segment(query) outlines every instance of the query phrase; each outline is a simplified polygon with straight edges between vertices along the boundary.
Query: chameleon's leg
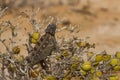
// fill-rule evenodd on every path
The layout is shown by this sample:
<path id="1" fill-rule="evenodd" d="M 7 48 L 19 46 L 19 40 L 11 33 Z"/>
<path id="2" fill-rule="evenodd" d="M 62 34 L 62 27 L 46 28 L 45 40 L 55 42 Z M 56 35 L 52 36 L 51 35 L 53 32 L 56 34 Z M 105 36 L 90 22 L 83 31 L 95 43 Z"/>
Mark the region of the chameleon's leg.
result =
<path id="1" fill-rule="evenodd" d="M 46 73 L 50 74 L 49 68 L 47 62 L 45 60 L 41 60 L 40 62 L 42 69 L 43 69 L 47 72 Z"/>

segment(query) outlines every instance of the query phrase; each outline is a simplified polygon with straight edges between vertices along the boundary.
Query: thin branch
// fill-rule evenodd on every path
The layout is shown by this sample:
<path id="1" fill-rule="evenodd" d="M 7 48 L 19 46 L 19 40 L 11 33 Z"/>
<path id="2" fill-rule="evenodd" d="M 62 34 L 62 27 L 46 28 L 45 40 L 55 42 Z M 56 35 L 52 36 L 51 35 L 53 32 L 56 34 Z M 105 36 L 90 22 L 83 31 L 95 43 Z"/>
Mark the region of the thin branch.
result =
<path id="1" fill-rule="evenodd" d="M 8 7 L 4 8 L 1 12 L 0 10 L 0 17 L 1 19 L 7 9 L 9 8 Z"/>

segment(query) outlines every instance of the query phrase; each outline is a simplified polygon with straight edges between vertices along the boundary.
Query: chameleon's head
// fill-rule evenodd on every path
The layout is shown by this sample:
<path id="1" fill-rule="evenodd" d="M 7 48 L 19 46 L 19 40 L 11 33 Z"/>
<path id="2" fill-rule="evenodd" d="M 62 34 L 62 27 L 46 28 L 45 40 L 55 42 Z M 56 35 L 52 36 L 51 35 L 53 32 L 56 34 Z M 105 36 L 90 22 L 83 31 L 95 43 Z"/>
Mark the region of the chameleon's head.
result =
<path id="1" fill-rule="evenodd" d="M 52 23 L 48 25 L 45 31 L 45 32 L 50 34 L 54 36 L 55 34 L 56 29 L 56 25 Z"/>

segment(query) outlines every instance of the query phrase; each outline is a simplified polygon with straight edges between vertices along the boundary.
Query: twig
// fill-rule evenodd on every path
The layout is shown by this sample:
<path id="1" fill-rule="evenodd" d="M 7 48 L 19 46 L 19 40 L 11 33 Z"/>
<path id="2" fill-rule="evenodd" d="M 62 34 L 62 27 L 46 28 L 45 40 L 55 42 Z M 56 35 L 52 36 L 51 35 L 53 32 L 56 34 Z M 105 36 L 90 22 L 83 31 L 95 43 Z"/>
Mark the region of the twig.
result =
<path id="1" fill-rule="evenodd" d="M 3 55 L 2 64 L 2 69 L 1 67 L 2 73 L 2 80 L 7 80 L 5 76 L 5 71 L 4 73 L 5 67 L 5 62 L 4 64 L 5 60 L 4 56 Z"/>
<path id="2" fill-rule="evenodd" d="M 4 12 L 9 8 L 7 7 L 3 9 L 0 13 L 0 17 L 1 19 L 4 14 Z"/>

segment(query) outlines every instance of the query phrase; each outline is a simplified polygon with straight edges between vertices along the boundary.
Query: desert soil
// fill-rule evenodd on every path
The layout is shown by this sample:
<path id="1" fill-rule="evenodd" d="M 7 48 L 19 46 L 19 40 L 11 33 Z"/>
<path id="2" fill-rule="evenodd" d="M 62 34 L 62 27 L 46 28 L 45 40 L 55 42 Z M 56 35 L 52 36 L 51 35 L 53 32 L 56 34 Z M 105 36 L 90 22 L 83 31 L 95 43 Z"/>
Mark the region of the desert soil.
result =
<path id="1" fill-rule="evenodd" d="M 60 20 L 64 20 L 69 23 L 67 24 L 64 25 L 68 26 L 68 24 L 76 25 L 78 26 L 73 33 L 66 30 L 61 31 L 56 33 L 57 38 L 60 37 L 71 38 L 69 37 L 76 36 L 80 38 L 84 38 L 88 36 L 91 38 L 87 40 L 91 42 L 92 43 L 96 43 L 96 47 L 95 51 L 98 52 L 105 50 L 110 53 L 113 54 L 117 51 L 120 51 L 120 30 L 120 5 L 119 7 L 120 1 L 118 0 L 95 0 L 97 1 L 91 0 L 90 4 L 88 8 L 86 8 L 86 11 L 82 9 L 86 7 L 86 1 L 82 0 L 81 1 L 79 4 L 72 6 L 66 4 L 62 5 L 48 5 L 44 7 L 39 6 L 35 9 L 40 8 L 40 12 L 37 13 L 36 18 L 39 20 L 45 20 L 43 19 L 49 16 L 53 16 L 59 18 Z M 22 15 L 22 17 L 18 20 L 14 21 L 16 22 L 15 24 L 22 22 L 20 26 L 21 28 L 25 27 L 29 30 L 31 30 L 30 26 L 32 25 L 26 23 L 28 20 L 24 14 L 21 12 L 25 12 L 29 14 L 29 10 L 30 11 L 31 11 L 31 7 L 26 6 L 24 7 L 16 8 L 12 10 L 0 20 L 4 21 L 8 20 L 12 20 L 18 16 L 18 15 Z M 8 31 L 5 35 L 5 32 L 2 36 L 4 37 L 2 38 L 8 37 L 8 33 L 9 35 Z M 21 32 L 20 31 L 21 37 L 19 35 L 19 39 L 23 37 L 21 36 L 25 34 Z M 63 25 L 58 28 L 65 26 Z M 28 12 L 26 12 L 27 10 Z"/>
<path id="2" fill-rule="evenodd" d="M 35 17 L 37 19 L 41 21 L 44 21 L 48 16 L 52 16 L 64 21 L 68 23 L 66 24 L 64 24 L 57 27 L 60 28 L 64 26 L 69 26 L 67 25 L 71 24 L 71 27 L 76 26 L 78 27 L 74 30 L 74 32 L 70 32 L 67 30 L 63 30 L 59 32 L 56 32 L 56 34 L 57 40 L 62 37 L 68 38 L 68 39 L 74 36 L 81 38 L 89 37 L 91 37 L 87 40 L 92 43 L 96 43 L 96 49 L 94 50 L 97 54 L 98 53 L 105 50 L 109 53 L 111 54 L 115 54 L 116 51 L 120 51 L 120 5 L 120 0 L 91 0 L 90 4 L 88 8 L 84 9 L 82 8 L 85 8 L 87 4 L 86 5 L 86 0 L 81 0 L 81 2 L 79 4 L 71 6 L 65 3 L 66 4 L 60 5 L 48 5 L 48 3 L 46 3 L 46 6 L 42 6 L 38 5 L 35 9 L 35 12 L 39 7 L 40 9 L 40 10 Z M 24 28 L 26 27 L 28 31 L 32 31 L 32 26 L 29 22 L 29 20 L 27 16 L 29 14 L 31 14 L 31 6 L 24 6 L 26 7 L 21 7 L 12 9 L 7 12 L 7 15 L 3 16 L 2 20 L 1 18 L 0 20 L 3 21 L 13 20 L 20 15 L 21 16 L 20 18 L 15 20 L 13 25 L 18 25 L 16 24 L 20 23 L 20 30 L 18 30 L 19 36 L 13 40 L 16 40 L 16 42 L 19 42 L 15 45 L 19 45 L 22 47 L 21 54 L 24 55 L 27 53 L 25 49 L 21 44 L 25 43 L 25 39 L 29 37 L 24 34 L 26 34 Z M 7 39 L 11 36 L 10 30 L 8 30 L 4 33 L 3 33 L 1 37 Z M 5 50 L 2 44 L 0 42 L 0 50 L 5 51 Z M 46 27 L 46 25 L 43 25 L 43 27 Z M 26 16 L 25 12 L 26 13 L 28 14 Z M 53 2 L 55 1 L 53 0 L 52 0 Z M 22 39 L 21 40 L 21 41 L 18 40 Z M 6 42 L 9 43 L 9 42 L 10 41 Z M 25 13 L 23 13 L 24 11 Z"/>

